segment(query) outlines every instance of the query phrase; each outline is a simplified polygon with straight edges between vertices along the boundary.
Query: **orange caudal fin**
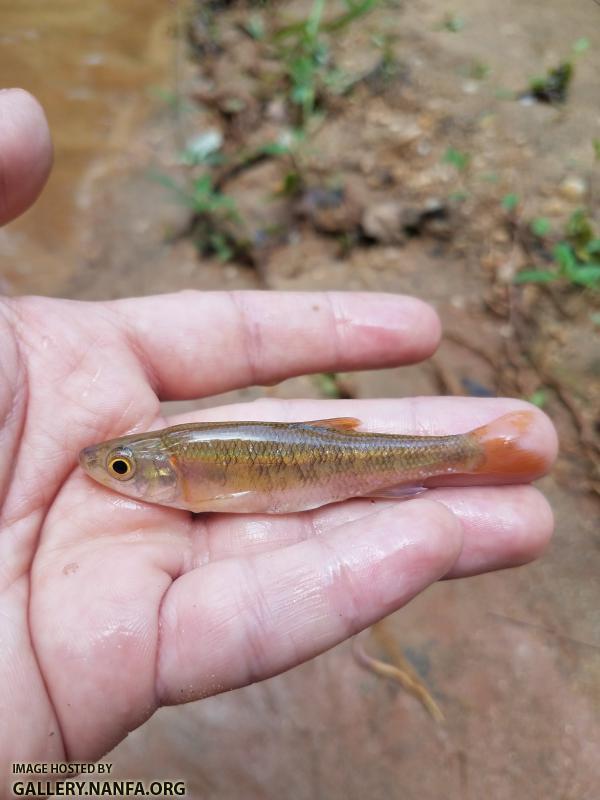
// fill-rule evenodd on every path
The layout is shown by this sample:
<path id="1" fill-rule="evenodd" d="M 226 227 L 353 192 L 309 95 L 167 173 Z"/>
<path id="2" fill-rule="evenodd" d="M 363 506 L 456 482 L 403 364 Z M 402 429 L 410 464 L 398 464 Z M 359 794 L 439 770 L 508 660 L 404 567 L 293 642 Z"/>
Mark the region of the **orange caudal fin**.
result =
<path id="1" fill-rule="evenodd" d="M 474 472 L 478 474 L 491 474 L 504 475 L 520 478 L 533 477 L 544 472 L 547 460 L 535 449 L 532 432 L 534 425 L 534 413 L 530 411 L 519 411 L 510 413 L 472 431 L 471 435 L 477 439 L 483 450 L 484 459 Z"/>

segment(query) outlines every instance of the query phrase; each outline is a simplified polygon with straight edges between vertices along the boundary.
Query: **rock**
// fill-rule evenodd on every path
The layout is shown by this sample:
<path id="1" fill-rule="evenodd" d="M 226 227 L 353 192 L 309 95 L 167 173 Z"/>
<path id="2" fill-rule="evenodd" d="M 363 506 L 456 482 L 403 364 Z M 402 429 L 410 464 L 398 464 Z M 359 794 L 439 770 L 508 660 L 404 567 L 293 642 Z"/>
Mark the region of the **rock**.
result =
<path id="1" fill-rule="evenodd" d="M 388 244 L 401 244 L 407 239 L 407 234 L 404 228 L 403 217 L 405 210 L 397 201 L 387 201 L 370 206 L 365 211 L 362 218 L 362 228 L 366 236 L 381 243 Z"/>
<path id="2" fill-rule="evenodd" d="M 567 176 L 560 185 L 559 190 L 562 196 L 569 200 L 576 202 L 581 200 L 585 195 L 587 191 L 587 184 L 585 180 L 578 176 Z"/>
<path id="3" fill-rule="evenodd" d="M 394 200 L 382 202 L 371 206 L 366 209 L 362 219 L 362 227 L 366 236 L 383 244 L 401 244 L 410 236 L 417 236 L 426 234 L 439 238 L 448 238 L 453 234 L 447 208 L 439 199 L 431 198 L 422 206 L 410 206 Z"/>
<path id="4" fill-rule="evenodd" d="M 414 142 L 419 139 L 423 132 L 421 127 L 413 115 L 400 112 L 395 109 L 390 109 L 384 102 L 373 102 L 367 110 L 367 123 L 387 130 L 394 143 L 398 147 L 404 147 Z"/>
<path id="5" fill-rule="evenodd" d="M 359 229 L 363 212 L 362 205 L 358 198 L 362 195 L 350 180 L 344 186 L 334 188 L 319 186 L 311 187 L 305 191 L 296 209 L 300 216 L 310 221 L 316 230 L 329 234 L 337 234 L 350 233 Z"/>

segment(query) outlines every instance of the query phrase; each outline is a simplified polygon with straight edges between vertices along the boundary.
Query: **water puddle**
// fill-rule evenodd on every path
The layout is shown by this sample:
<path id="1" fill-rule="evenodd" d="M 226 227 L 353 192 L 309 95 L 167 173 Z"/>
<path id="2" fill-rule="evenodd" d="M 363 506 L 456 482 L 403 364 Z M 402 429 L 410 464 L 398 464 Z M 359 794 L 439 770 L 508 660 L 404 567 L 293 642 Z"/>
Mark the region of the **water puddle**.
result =
<path id="1" fill-rule="evenodd" d="M 2 291 L 19 292 L 34 284 L 37 291 L 52 293 L 72 272 L 77 259 L 81 228 L 85 214 L 87 187 L 96 174 L 106 172 L 156 103 L 156 90 L 167 87 L 173 80 L 177 5 L 169 0 L 61 0 L 0 0 L 0 73 L 4 87 L 19 86 L 32 92 L 42 103 L 49 119 L 55 146 L 55 164 L 52 176 L 41 198 L 32 210 L 0 232 L 0 276 L 3 280 Z"/>

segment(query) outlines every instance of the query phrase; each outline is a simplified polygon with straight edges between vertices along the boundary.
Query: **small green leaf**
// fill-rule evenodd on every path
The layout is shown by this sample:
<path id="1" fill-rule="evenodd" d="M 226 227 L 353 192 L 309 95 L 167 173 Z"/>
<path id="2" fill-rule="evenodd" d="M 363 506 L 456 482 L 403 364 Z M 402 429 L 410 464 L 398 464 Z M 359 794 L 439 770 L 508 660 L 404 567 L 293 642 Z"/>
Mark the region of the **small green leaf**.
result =
<path id="1" fill-rule="evenodd" d="M 544 408 L 547 402 L 547 391 L 543 388 L 538 388 L 528 399 L 527 397 L 528 401 L 539 408 Z"/>
<path id="2" fill-rule="evenodd" d="M 584 248 L 594 237 L 594 231 L 588 213 L 586 209 L 580 208 L 575 211 L 570 217 L 567 223 L 566 230 L 566 234 L 573 243 L 576 249 Z"/>
<path id="3" fill-rule="evenodd" d="M 243 26 L 245 31 L 255 40 L 262 40 L 265 35 L 265 27 L 263 19 L 259 14 L 253 14 Z"/>
<path id="4" fill-rule="evenodd" d="M 442 24 L 442 28 L 450 32 L 457 33 L 463 30 L 466 23 L 464 18 L 459 15 L 455 14 L 447 14 L 444 18 Z"/>
<path id="5" fill-rule="evenodd" d="M 595 158 L 596 161 L 600 161 L 600 138 L 594 138 L 592 141 L 592 145 L 594 150 Z"/>
<path id="6" fill-rule="evenodd" d="M 543 238 L 548 235 L 551 230 L 551 223 L 548 219 L 543 217 L 539 217 L 534 219 L 531 223 L 531 230 L 536 237 Z"/>
<path id="7" fill-rule="evenodd" d="M 443 162 L 450 164 L 460 171 L 464 170 L 469 166 L 471 156 L 450 146 L 446 151 L 443 158 Z"/>
<path id="8" fill-rule="evenodd" d="M 600 281 L 600 264 L 588 264 L 588 265 L 577 267 L 577 268 L 572 278 L 573 282 L 579 285 L 586 286 L 592 286 Z"/>
<path id="9" fill-rule="evenodd" d="M 519 204 L 520 200 L 518 195 L 514 193 L 509 193 L 502 198 L 501 204 L 503 209 L 508 212 L 512 212 L 516 209 Z"/>
<path id="10" fill-rule="evenodd" d="M 209 237 L 209 241 L 217 257 L 220 261 L 227 262 L 233 257 L 234 251 L 227 240 L 227 239 L 222 233 L 214 232 Z"/>
<path id="11" fill-rule="evenodd" d="M 182 204 L 192 209 L 195 209 L 195 201 L 193 196 L 185 188 L 181 186 L 170 176 L 162 173 L 152 172 L 150 175 L 151 179 L 171 191 Z"/>
<path id="12" fill-rule="evenodd" d="M 281 192 L 284 196 L 294 196 L 299 192 L 302 186 L 302 177 L 299 172 L 292 170 L 285 175 Z"/>
<path id="13" fill-rule="evenodd" d="M 467 72 L 468 76 L 475 80 L 483 80 L 489 76 L 491 72 L 490 66 L 482 62 L 478 61 L 473 61 L 470 65 Z"/>
<path id="14" fill-rule="evenodd" d="M 465 191 L 456 191 L 449 194 L 448 197 L 449 201 L 460 203 L 465 202 L 469 197 L 469 193 Z"/>
<path id="15" fill-rule="evenodd" d="M 561 242 L 556 245 L 553 251 L 553 256 L 559 265 L 563 273 L 570 279 L 571 279 L 577 267 L 577 259 L 571 245 L 566 242 Z"/>
<path id="16" fill-rule="evenodd" d="M 556 274 L 546 270 L 530 269 L 532 270 L 524 270 L 518 273 L 515 277 L 514 282 L 518 284 L 531 283 L 549 283 L 556 279 Z"/>
<path id="17" fill-rule="evenodd" d="M 588 50 L 590 46 L 590 42 L 588 38 L 584 37 L 581 37 L 575 41 L 572 48 L 573 52 L 577 54 L 581 54 Z"/>
<path id="18" fill-rule="evenodd" d="M 269 156 L 275 156 L 286 155 L 290 153 L 290 149 L 289 145 L 283 142 L 276 141 L 278 142 L 271 142 L 264 145 L 260 149 L 260 153 Z"/>
<path id="19" fill-rule="evenodd" d="M 194 189 L 197 193 L 202 194 L 208 194 L 212 192 L 212 179 L 209 174 L 203 174 L 196 179 L 193 183 Z"/>
<path id="20" fill-rule="evenodd" d="M 590 241 L 586 246 L 586 250 L 587 254 L 591 255 L 595 254 L 600 253 L 600 238 L 595 238 Z"/>
<path id="21" fill-rule="evenodd" d="M 338 399 L 342 396 L 337 381 L 337 375 L 334 373 L 320 373 L 314 376 L 314 379 L 317 386 L 322 395 L 330 399 Z"/>
<path id="22" fill-rule="evenodd" d="M 533 78 L 530 82 L 530 93 L 532 97 L 538 101 L 552 104 L 566 102 L 569 88 L 573 77 L 574 68 L 572 62 L 563 62 L 555 68 L 549 70 L 545 76 Z"/>

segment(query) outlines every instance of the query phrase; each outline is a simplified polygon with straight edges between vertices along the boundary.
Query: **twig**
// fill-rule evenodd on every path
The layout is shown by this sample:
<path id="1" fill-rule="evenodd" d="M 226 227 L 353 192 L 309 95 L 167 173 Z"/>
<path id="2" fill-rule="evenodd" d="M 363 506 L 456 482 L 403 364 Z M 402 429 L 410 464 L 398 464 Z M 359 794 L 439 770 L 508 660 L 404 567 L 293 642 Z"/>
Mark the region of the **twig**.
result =
<path id="1" fill-rule="evenodd" d="M 375 624 L 371 629 L 383 645 L 394 662 L 393 664 L 382 661 L 368 654 L 359 636 L 355 636 L 352 641 L 352 646 L 354 657 L 360 665 L 379 676 L 393 680 L 418 699 L 434 720 L 438 723 L 444 722 L 444 714 L 418 675 L 406 659 L 402 651 L 385 626 L 385 621 Z"/>

